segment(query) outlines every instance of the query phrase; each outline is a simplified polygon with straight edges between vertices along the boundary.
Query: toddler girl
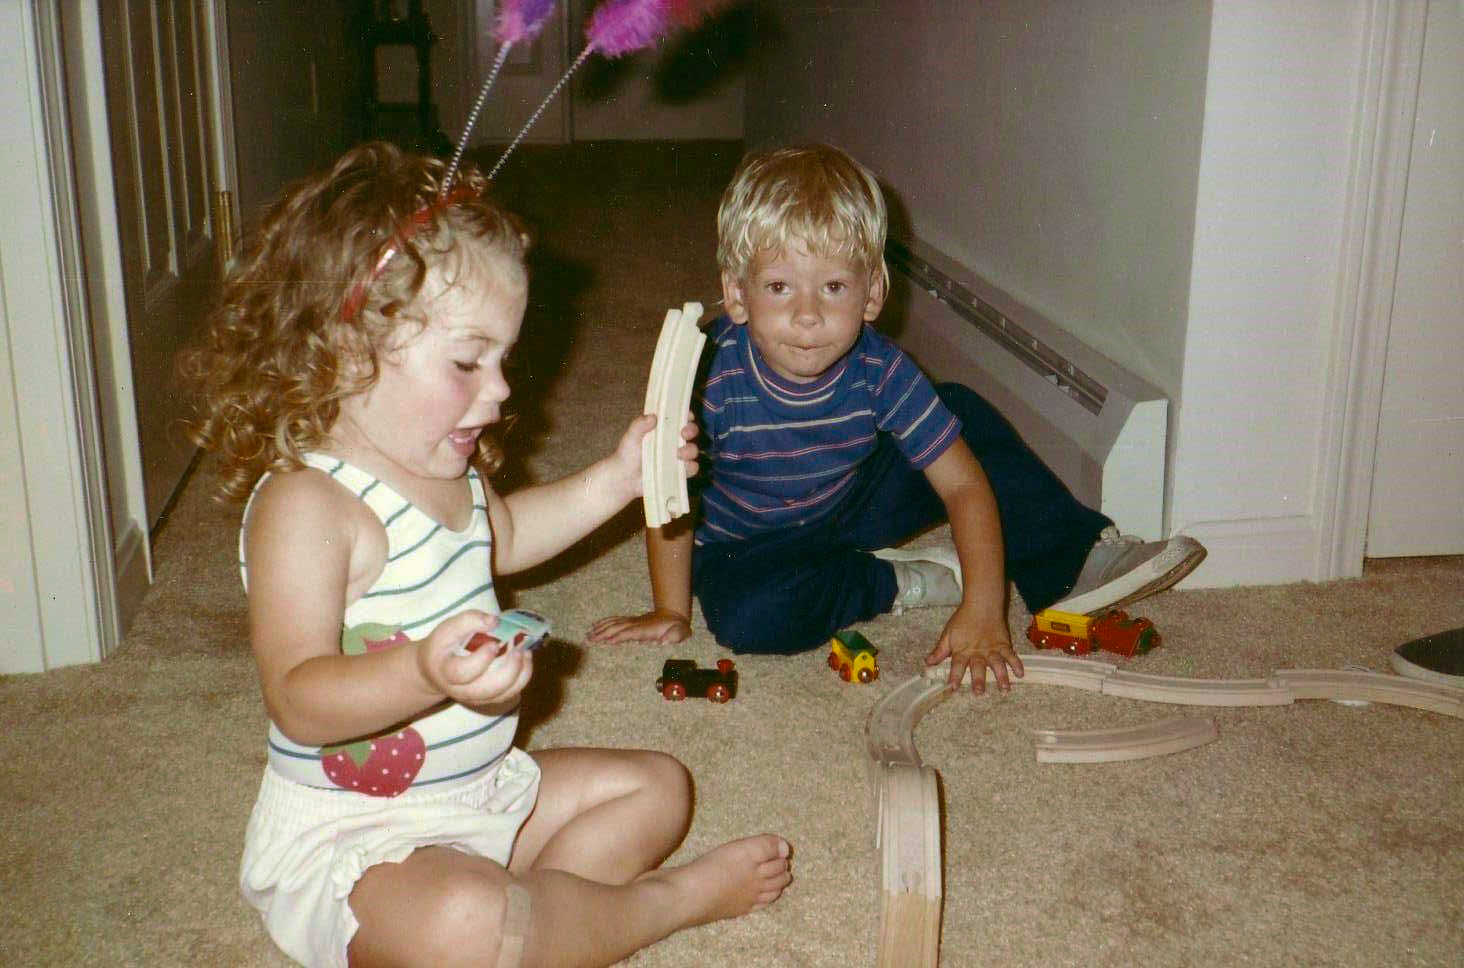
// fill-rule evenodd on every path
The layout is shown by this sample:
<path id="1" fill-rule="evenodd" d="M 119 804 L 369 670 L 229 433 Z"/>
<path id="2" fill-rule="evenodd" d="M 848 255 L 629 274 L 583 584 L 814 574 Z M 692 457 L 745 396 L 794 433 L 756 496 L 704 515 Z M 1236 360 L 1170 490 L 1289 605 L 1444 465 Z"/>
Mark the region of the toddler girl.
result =
<path id="1" fill-rule="evenodd" d="M 607 965 L 685 926 L 743 914 L 776 900 L 790 879 L 787 843 L 771 834 L 730 842 L 680 868 L 659 868 L 688 831 L 691 783 L 679 761 L 650 751 L 562 749 L 526 753 L 513 747 L 519 699 L 532 671 L 532 654 L 492 638 L 498 610 L 493 578 L 544 562 L 602 523 L 640 493 L 640 441 L 656 419 L 648 414 L 632 421 L 612 454 L 565 479 L 499 496 L 485 479 L 502 457 L 492 433 L 509 393 L 502 366 L 519 333 L 527 290 L 523 237 L 514 219 L 482 197 L 482 177 L 466 172 L 444 193 L 442 164 L 377 142 L 353 149 L 326 173 L 298 184 L 273 206 L 225 287 L 204 343 L 184 356 L 184 370 L 202 391 L 195 440 L 218 453 L 222 491 L 245 505 L 240 541 L 250 640 L 270 721 L 266 770 L 246 834 L 240 886 L 283 951 L 306 965 Z"/>

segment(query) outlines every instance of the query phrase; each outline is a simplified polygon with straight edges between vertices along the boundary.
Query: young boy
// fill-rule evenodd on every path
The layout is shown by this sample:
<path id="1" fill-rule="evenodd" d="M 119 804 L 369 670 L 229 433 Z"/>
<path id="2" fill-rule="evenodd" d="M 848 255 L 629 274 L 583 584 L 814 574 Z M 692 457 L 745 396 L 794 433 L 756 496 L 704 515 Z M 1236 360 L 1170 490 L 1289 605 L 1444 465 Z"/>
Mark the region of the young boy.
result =
<path id="1" fill-rule="evenodd" d="M 1201 561 L 1205 549 L 1188 536 L 1149 544 L 1119 535 L 1109 519 L 1078 502 L 986 401 L 958 383 L 935 386 L 906 355 L 872 327 L 888 293 L 888 273 L 883 256 L 888 216 L 875 177 L 846 154 L 824 145 L 751 154 L 739 167 L 720 204 L 718 254 L 726 315 L 713 323 L 698 397 L 706 475 L 700 490 L 700 512 L 647 532 L 653 611 L 603 619 L 591 631 L 590 640 L 680 642 L 689 636 L 693 589 L 715 639 L 737 652 L 794 653 L 820 647 L 837 630 L 886 612 L 920 606 L 956 606 L 926 663 L 952 658 L 949 680 L 954 687 L 970 672 L 973 692 L 982 693 L 988 667 L 1003 691 L 1023 672 L 1005 623 L 1008 574 L 1032 612 L 1053 605 L 1084 614 L 1134 600 L 1173 585 Z M 893 546 L 947 519 L 955 547 L 898 551 Z"/>

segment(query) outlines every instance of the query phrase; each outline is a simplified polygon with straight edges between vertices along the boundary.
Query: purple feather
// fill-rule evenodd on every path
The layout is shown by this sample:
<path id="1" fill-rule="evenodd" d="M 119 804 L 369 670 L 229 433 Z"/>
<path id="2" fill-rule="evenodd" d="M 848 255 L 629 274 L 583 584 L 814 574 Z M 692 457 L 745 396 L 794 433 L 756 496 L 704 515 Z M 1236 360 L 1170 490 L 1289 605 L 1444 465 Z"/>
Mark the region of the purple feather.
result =
<path id="1" fill-rule="evenodd" d="M 493 35 L 499 45 L 508 45 L 531 40 L 541 31 L 554 8 L 554 0 L 502 0 Z"/>
<path id="2" fill-rule="evenodd" d="M 593 12 L 586 30 L 589 48 L 607 57 L 618 57 L 655 44 L 669 30 L 672 0 L 606 0 Z"/>

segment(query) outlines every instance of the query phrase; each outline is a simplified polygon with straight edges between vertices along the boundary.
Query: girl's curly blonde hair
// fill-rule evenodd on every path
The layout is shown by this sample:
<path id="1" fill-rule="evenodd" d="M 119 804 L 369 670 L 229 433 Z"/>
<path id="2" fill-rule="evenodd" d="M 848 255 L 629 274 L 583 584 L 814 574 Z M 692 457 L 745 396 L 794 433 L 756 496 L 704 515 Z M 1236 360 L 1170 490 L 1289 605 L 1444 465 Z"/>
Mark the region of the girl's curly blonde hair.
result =
<path id="1" fill-rule="evenodd" d="M 302 454 L 323 443 L 338 415 L 341 401 L 375 384 L 381 359 L 401 325 L 426 323 L 415 301 L 430 268 L 464 247 L 499 258 L 522 274 L 527 240 L 517 219 L 482 196 L 485 180 L 477 171 L 460 171 L 447 198 L 439 198 L 445 166 L 440 160 L 409 154 L 385 142 L 371 142 L 352 149 L 325 172 L 296 183 L 266 212 L 236 265 L 223 282 L 220 303 L 211 316 L 201 343 L 180 355 L 182 377 L 196 390 L 195 413 L 188 429 L 195 444 L 219 454 L 220 489 L 225 497 L 242 501 L 265 471 L 300 468 Z M 480 437 L 477 462 L 490 472 L 503 461 L 499 443 L 487 432 Z"/>

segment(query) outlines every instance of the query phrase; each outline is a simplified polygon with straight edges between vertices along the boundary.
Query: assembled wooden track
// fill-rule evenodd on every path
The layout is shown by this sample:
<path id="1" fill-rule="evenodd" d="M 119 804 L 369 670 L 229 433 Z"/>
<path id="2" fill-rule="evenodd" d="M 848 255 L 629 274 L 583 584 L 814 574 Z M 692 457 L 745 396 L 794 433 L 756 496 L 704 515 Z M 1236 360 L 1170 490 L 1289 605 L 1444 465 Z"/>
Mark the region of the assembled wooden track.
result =
<path id="1" fill-rule="evenodd" d="M 894 764 L 878 769 L 878 818 L 877 847 L 880 853 L 881 887 L 881 911 L 879 923 L 878 968 L 902 968 L 938 964 L 942 896 L 939 803 L 936 771 L 931 767 Z"/>
<path id="2" fill-rule="evenodd" d="M 698 361 L 707 336 L 696 327 L 704 309 L 699 302 L 686 302 L 681 309 L 668 309 L 655 351 L 645 400 L 645 412 L 657 414 L 657 423 L 642 441 L 643 504 L 647 527 L 659 527 L 690 510 L 686 478 L 676 454 L 682 443 L 681 430 L 690 404 Z"/>
<path id="3" fill-rule="evenodd" d="M 899 684 L 882 698 L 869 713 L 866 725 L 866 740 L 871 763 L 887 766 L 899 765 L 919 767 L 922 763 L 913 743 L 913 727 L 929 709 L 944 699 L 950 691 L 943 680 L 914 676 Z"/>
<path id="4" fill-rule="evenodd" d="M 939 801 L 935 769 L 923 764 L 913 741 L 914 729 L 922 716 L 952 692 L 946 681 L 950 665 L 942 664 L 898 684 L 873 706 L 866 721 L 866 743 L 877 818 L 877 847 L 880 857 L 881 904 L 877 961 L 878 968 L 934 968 L 938 962 L 942 891 Z M 1411 707 L 1464 719 L 1464 689 L 1386 674 L 1332 670 L 1279 670 L 1265 679 L 1219 680 L 1157 676 L 1130 672 L 1111 663 L 1063 656 L 1024 655 L 1021 683 L 1057 685 L 1134 699 L 1184 705 L 1219 706 L 1285 705 L 1303 699 L 1374 702 Z M 1042 762 L 1099 762 L 1162 755 L 1202 745 L 1217 736 L 1212 720 L 1178 716 L 1154 723 L 1116 729 L 1065 732 L 1044 730 L 1035 732 L 1037 759 Z"/>
<path id="5" fill-rule="evenodd" d="M 951 692 L 944 682 L 911 676 L 885 695 L 871 710 L 865 725 L 871 783 L 876 815 L 876 845 L 880 858 L 881 901 L 877 966 L 881 968 L 914 968 L 937 965 L 942 894 L 939 800 L 935 769 L 922 764 L 913 742 L 913 728 L 922 716 Z"/>

